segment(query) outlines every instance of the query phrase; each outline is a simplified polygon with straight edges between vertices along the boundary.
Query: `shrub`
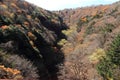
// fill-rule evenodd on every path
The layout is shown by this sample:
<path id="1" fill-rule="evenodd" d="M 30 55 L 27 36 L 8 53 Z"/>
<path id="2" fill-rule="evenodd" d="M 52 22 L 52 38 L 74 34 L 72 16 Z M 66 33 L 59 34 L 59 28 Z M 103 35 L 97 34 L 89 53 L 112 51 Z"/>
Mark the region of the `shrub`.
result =
<path id="1" fill-rule="evenodd" d="M 93 26 L 95 23 L 95 21 L 94 21 L 90 23 L 91 24 L 87 26 L 85 33 L 85 35 L 92 34 L 94 31 L 94 27 Z"/>
<path id="2" fill-rule="evenodd" d="M 105 57 L 105 51 L 103 49 L 99 48 L 100 49 L 96 49 L 95 52 L 91 53 L 93 54 L 89 56 L 90 61 L 94 63 L 95 62 L 99 62 L 100 59 L 102 59 L 102 57 Z"/>
<path id="3" fill-rule="evenodd" d="M 85 17 L 81 18 L 79 21 L 78 19 L 77 26 L 78 30 L 77 28 L 78 32 L 81 30 L 82 26 L 83 25 L 87 23 L 88 23 L 88 18 L 90 17 Z"/>
<path id="4" fill-rule="evenodd" d="M 66 61 L 64 65 L 60 65 L 60 70 L 58 74 L 58 79 L 61 80 L 89 80 L 88 77 L 87 72 L 87 68 L 85 67 L 87 67 L 85 63 L 78 59 L 83 58 L 79 56 L 81 55 L 76 55 L 74 54 L 72 55 L 67 56 L 67 57 Z"/>
<path id="5" fill-rule="evenodd" d="M 23 79 L 23 78 L 20 74 L 21 72 L 19 70 L 10 68 L 6 68 L 4 65 L 0 65 L 0 79 L 15 79 L 16 78 L 17 80 L 19 75 L 19 79 Z"/>
<path id="6" fill-rule="evenodd" d="M 92 26 L 88 26 L 90 27 L 87 27 L 85 34 L 88 35 L 88 34 L 92 34 L 94 30 L 94 27 Z"/>
<path id="7" fill-rule="evenodd" d="M 5 5 L 4 4 L 0 5 L 0 7 L 5 8 L 3 9 L 7 9 L 9 8 Z"/>
<path id="8" fill-rule="evenodd" d="M 74 31 L 69 29 L 67 30 L 62 30 L 62 33 L 66 35 L 67 36 L 68 36 Z"/>
<path id="9" fill-rule="evenodd" d="M 10 54 L 1 50 L 0 51 L 0 60 L 1 58 L 0 63 L 6 66 L 7 67 L 19 70 L 20 71 L 20 75 L 22 75 L 25 80 L 27 80 L 33 78 L 35 80 L 37 80 L 39 78 L 38 73 L 38 71 L 36 67 L 35 66 L 34 67 L 32 63 L 23 57 L 21 57 L 17 55 L 12 53 Z M 5 69 L 7 69 L 6 67 Z"/>
<path id="10" fill-rule="evenodd" d="M 31 32 L 28 32 L 28 37 L 32 40 L 36 40 L 36 36 Z"/>
<path id="11" fill-rule="evenodd" d="M 119 69 L 120 65 L 120 34 L 118 34 L 118 35 L 113 41 L 109 49 L 106 54 L 106 57 L 103 58 L 97 66 L 97 68 L 100 75 L 101 73 L 101 75 L 104 79 L 108 79 L 108 80 L 112 79 L 115 80 L 119 80 L 118 77 L 119 77 L 118 75 L 117 78 L 115 77 L 116 75 L 113 74 L 116 72 L 116 74 L 120 74 L 120 72 L 115 71 L 117 70 L 120 71 L 120 67 Z"/>
<path id="12" fill-rule="evenodd" d="M 13 22 L 9 19 L 11 18 L 8 18 L 2 15 L 0 15 L 0 26 L 4 25 L 8 25 L 12 23 Z"/>
<path id="13" fill-rule="evenodd" d="M 67 40 L 65 39 L 61 39 L 58 43 L 58 45 L 63 46 L 66 42 L 67 44 Z"/>
<path id="14" fill-rule="evenodd" d="M 114 25 L 112 24 L 106 24 L 106 26 L 101 28 L 101 31 L 104 33 L 108 33 L 112 32 L 113 28 L 114 30 Z"/>
<path id="15" fill-rule="evenodd" d="M 77 32 L 75 27 L 73 27 L 71 28 L 66 30 L 62 30 L 62 32 L 67 38 L 67 40 L 68 42 L 73 44 L 74 45 L 75 44 L 77 39 L 76 40 Z"/>

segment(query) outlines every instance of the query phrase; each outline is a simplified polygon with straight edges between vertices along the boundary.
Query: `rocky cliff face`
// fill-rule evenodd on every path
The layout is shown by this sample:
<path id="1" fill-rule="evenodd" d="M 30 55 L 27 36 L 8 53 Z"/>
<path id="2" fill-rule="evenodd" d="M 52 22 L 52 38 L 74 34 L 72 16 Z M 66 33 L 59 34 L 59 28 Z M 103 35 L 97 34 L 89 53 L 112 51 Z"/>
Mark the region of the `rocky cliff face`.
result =
<path id="1" fill-rule="evenodd" d="M 34 66 L 38 68 L 38 74 L 40 74 L 40 78 L 46 77 L 51 77 L 51 75 L 55 75 L 56 69 L 57 71 L 56 65 L 64 60 L 64 56 L 60 51 L 58 48 L 57 43 L 61 38 L 64 38 L 64 36 L 61 32 L 61 30 L 63 30 L 67 28 L 65 24 L 63 22 L 62 18 L 55 14 L 51 12 L 35 6 L 36 5 L 29 4 L 28 2 L 21 0 L 0 0 L 0 49 L 3 51 L 7 52 L 7 54 L 17 54 L 17 55 L 27 59 L 32 62 Z M 12 62 L 7 61 L 7 58 L 6 58 L 1 61 L 1 64 L 5 65 L 6 67 L 12 67 L 10 66 L 7 65 L 8 62 L 11 66 Z M 13 63 L 15 60 L 15 64 L 12 68 L 17 68 L 19 71 L 19 68 L 18 67 L 20 67 L 19 62 L 14 59 L 13 58 Z M 27 74 L 23 71 L 22 73 L 26 74 L 27 77 Z M 28 66 L 29 68 L 29 65 L 26 66 L 26 70 Z M 3 63 L 5 60 L 7 63 Z M 26 64 L 25 62 L 23 65 Z M 24 75 L 21 76 L 25 77 Z M 58 59 L 59 57 L 59 61 Z"/>

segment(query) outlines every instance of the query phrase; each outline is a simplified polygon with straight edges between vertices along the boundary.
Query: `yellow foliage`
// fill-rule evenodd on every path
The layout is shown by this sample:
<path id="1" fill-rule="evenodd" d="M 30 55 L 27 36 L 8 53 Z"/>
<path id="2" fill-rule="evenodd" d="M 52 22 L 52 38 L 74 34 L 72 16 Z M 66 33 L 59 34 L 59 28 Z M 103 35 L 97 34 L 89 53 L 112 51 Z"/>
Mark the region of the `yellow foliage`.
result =
<path id="1" fill-rule="evenodd" d="M 10 16 L 12 19 L 14 15 L 14 13 L 11 13 Z"/>
<path id="2" fill-rule="evenodd" d="M 9 8 L 5 5 L 4 4 L 0 5 L 0 7 L 4 7 L 2 8 L 7 9 Z"/>
<path id="3" fill-rule="evenodd" d="M 91 53 L 93 54 L 89 56 L 89 58 L 92 63 L 97 62 L 95 63 L 99 62 L 100 59 L 102 59 L 102 57 L 105 57 L 105 51 L 103 49 L 99 48 L 100 49 L 96 49 L 95 52 Z"/>
<path id="4" fill-rule="evenodd" d="M 62 46 L 67 43 L 67 40 L 65 39 L 60 39 L 62 40 L 58 42 L 58 45 Z"/>
<path id="5" fill-rule="evenodd" d="M 29 43 L 30 43 L 33 48 L 34 46 L 34 45 L 33 41 L 30 40 Z"/>
<path id="6" fill-rule="evenodd" d="M 74 32 L 75 31 L 77 30 L 74 28 L 70 28 L 72 29 L 62 30 L 62 33 L 66 35 L 67 36 L 68 36 Z"/>
<path id="7" fill-rule="evenodd" d="M 112 78 L 107 76 L 107 80 L 115 80 Z"/>

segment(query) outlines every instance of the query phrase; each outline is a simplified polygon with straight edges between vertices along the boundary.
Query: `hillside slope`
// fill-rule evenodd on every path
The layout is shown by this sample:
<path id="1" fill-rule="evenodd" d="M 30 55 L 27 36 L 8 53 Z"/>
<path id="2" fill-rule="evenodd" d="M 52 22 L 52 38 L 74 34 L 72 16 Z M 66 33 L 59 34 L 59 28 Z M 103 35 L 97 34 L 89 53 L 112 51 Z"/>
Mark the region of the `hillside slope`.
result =
<path id="1" fill-rule="evenodd" d="M 63 22 L 62 18 L 61 18 L 57 15 L 51 12 L 35 6 L 23 0 L 0 0 L 0 52 L 1 50 L 0 55 L 0 65 L 4 65 L 4 66 L 8 68 L 5 68 L 2 66 L 0 70 L 7 69 L 9 68 L 8 67 L 19 70 L 21 73 L 20 75 L 22 76 L 24 80 L 34 79 L 35 80 L 39 79 L 39 78 L 43 80 L 49 80 L 53 75 L 55 78 L 57 69 L 56 65 L 63 62 L 64 58 L 64 53 L 63 55 L 59 49 L 59 45 L 58 47 L 57 43 L 60 39 L 65 37 L 61 32 L 61 30 L 63 30 L 67 28 L 65 24 Z M 11 76 L 9 75 L 5 76 L 5 74 L 0 73 L 0 77 L 3 78 L 13 79 L 15 76 L 16 75 Z"/>
<path id="2" fill-rule="evenodd" d="M 61 50 L 62 50 L 65 55 L 65 59 L 64 66 L 61 66 L 60 69 L 61 69 L 60 73 L 62 74 L 64 74 L 59 77 L 60 79 L 71 80 L 119 80 L 120 72 L 119 74 L 120 69 L 119 58 L 120 60 L 119 50 L 119 46 L 120 46 L 119 42 L 120 42 L 118 34 L 119 35 L 120 33 L 120 2 L 117 2 L 109 5 L 105 5 L 86 7 L 74 9 L 67 9 L 59 11 L 54 12 L 58 14 L 63 18 L 63 19 L 65 23 L 69 26 L 70 29 L 64 30 L 61 32 L 65 34 L 67 38 L 66 42 L 61 46 L 63 46 Z"/>

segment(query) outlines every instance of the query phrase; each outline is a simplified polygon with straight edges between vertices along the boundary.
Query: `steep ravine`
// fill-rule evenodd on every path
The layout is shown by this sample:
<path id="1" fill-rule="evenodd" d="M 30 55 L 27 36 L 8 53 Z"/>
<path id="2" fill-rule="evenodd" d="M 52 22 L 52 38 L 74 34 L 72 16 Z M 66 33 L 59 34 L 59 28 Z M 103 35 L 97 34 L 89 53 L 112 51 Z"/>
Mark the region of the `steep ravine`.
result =
<path id="1" fill-rule="evenodd" d="M 120 72 L 120 61 L 119 63 L 120 55 L 120 35 L 119 37 L 120 29 L 120 1 L 109 5 L 103 5 L 87 7 L 74 9 L 69 9 L 58 11 L 51 12 L 38 7 L 23 0 L 0 0 L 0 79 L 6 79 L 41 80 L 119 80 Z"/>

